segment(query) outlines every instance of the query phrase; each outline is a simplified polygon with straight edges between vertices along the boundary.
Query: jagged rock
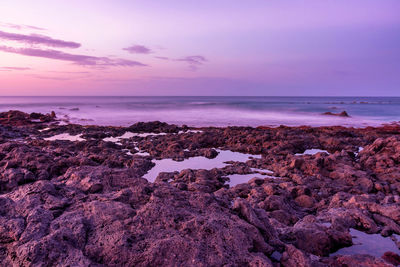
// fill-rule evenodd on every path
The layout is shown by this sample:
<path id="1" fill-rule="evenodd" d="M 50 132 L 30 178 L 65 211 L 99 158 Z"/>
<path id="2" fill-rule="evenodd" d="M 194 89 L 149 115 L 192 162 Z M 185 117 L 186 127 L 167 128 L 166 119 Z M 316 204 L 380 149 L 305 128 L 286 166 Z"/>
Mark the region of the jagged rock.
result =
<path id="1" fill-rule="evenodd" d="M 204 127 L 199 131 L 160 122 L 137 123 L 129 127 L 85 126 L 75 124 L 55 125 L 55 112 L 49 115 L 11 111 L 0 114 L 0 265 L 9 266 L 324 266 L 390 266 L 398 263 L 398 253 L 387 253 L 381 258 L 366 255 L 330 256 L 332 252 L 353 243 L 348 229 L 352 228 L 371 234 L 381 234 L 399 243 L 394 234 L 400 234 L 400 166 L 400 127 L 395 125 L 362 128 L 326 127 L 232 127 L 220 128 Z M 218 155 L 217 148 L 259 155 L 242 162 L 230 161 L 223 167 L 204 170 L 190 169 L 168 173 L 160 173 L 153 184 L 141 177 L 156 164 L 151 160 L 168 158 L 181 161 L 189 158 L 201 156 L 211 160 Z M 254 174 L 254 178 L 232 187 L 226 183 L 230 174 Z M 113 142 L 105 142 L 103 138 L 121 136 L 127 132 L 142 133 L 151 132 L 164 134 L 151 136 L 139 135 Z M 43 139 L 64 133 L 82 136 L 83 141 L 49 141 Z M 294 155 L 314 147 L 330 151 L 313 155 Z M 149 152 L 150 156 L 138 155 L 137 150 Z"/>

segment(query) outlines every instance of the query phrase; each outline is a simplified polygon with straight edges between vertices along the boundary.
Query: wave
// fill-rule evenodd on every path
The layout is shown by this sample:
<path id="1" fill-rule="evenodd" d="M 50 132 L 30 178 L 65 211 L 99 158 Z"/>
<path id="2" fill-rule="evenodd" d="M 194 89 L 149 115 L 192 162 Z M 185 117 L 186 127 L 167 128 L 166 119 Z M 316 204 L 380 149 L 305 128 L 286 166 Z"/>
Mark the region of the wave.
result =
<path id="1" fill-rule="evenodd" d="M 362 127 L 368 125 L 378 125 L 382 123 L 400 120 L 400 101 L 396 98 L 390 100 L 382 98 L 368 99 L 370 103 L 391 102 L 391 105 L 378 104 L 374 105 L 350 105 L 333 107 L 331 103 L 341 103 L 342 98 L 270 97 L 160 97 L 113 97 L 109 98 L 101 97 L 39 97 L 7 98 L 0 97 L 0 111 L 6 111 L 10 109 L 18 109 L 22 111 L 48 113 L 54 110 L 59 117 L 68 118 L 73 122 L 80 123 L 107 125 L 124 126 L 140 121 L 152 121 L 157 120 L 181 125 L 186 124 L 192 126 L 227 126 L 231 125 L 244 126 L 255 126 L 266 125 L 273 126 L 286 125 L 290 126 L 307 125 L 313 126 L 338 125 Z M 323 113 L 334 109 L 338 112 L 345 110 L 350 114 L 352 118 L 344 118 L 320 115 Z M 366 99 L 345 99 L 349 102 L 362 101 Z"/>

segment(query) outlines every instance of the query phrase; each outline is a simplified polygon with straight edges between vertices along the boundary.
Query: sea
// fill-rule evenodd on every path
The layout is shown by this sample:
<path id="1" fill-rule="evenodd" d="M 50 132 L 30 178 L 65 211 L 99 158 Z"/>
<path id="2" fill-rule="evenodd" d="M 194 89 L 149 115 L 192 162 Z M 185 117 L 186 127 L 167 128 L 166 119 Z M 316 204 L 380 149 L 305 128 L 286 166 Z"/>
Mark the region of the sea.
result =
<path id="1" fill-rule="evenodd" d="M 86 125 L 128 126 L 137 122 L 160 121 L 180 125 L 186 125 L 195 127 L 210 126 L 222 127 L 227 126 L 278 126 L 282 125 L 291 126 L 307 125 L 312 126 L 323 126 L 336 125 L 358 127 L 375 126 L 400 121 L 400 97 L 283 97 L 261 96 L 161 96 L 157 97 L 115 96 L 104 97 L 92 96 L 25 96 L 8 97 L 0 97 L 0 112 L 11 110 L 18 110 L 26 112 L 56 113 L 57 118 L 64 121 Z M 339 113 L 345 110 L 351 117 L 340 117 L 321 114 L 326 112 Z"/>

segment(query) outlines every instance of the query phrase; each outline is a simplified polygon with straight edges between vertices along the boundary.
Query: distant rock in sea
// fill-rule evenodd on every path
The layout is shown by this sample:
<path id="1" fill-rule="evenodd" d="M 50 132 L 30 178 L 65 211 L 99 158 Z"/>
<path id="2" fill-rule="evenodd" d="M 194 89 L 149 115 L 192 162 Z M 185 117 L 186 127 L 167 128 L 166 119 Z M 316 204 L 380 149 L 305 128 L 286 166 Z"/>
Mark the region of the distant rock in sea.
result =
<path id="1" fill-rule="evenodd" d="M 350 117 L 350 115 L 345 111 L 343 111 L 339 113 L 326 112 L 321 114 L 324 115 L 336 116 L 343 117 Z"/>

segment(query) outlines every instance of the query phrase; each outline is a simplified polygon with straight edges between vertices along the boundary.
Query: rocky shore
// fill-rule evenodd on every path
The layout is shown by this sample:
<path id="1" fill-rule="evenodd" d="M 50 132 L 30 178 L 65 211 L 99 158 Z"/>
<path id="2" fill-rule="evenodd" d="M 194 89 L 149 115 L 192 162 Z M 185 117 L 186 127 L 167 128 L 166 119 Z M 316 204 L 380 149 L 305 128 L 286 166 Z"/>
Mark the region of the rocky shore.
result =
<path id="1" fill-rule="evenodd" d="M 209 127 L 198 129 L 159 122 L 137 123 L 127 127 L 84 126 L 73 124 L 60 124 L 55 115 L 9 111 L 0 114 L 0 266 L 399 266 L 400 260 L 400 127 L 396 125 L 361 128 L 327 127 L 233 127 L 219 128 Z M 222 167 L 205 169 L 186 169 L 174 172 L 162 172 L 151 182 L 142 177 L 160 160 L 169 158 L 178 163 L 198 156 L 211 161 L 219 155 L 218 149 L 255 155 L 247 160 L 239 162 L 232 159 Z M 380 244 L 359 253 L 340 254 L 342 248 L 358 248 L 358 240 L 350 233 L 356 230 L 371 237 L 391 241 L 395 248 L 381 253 L 376 251 Z M 254 175 L 254 179 L 229 187 L 229 175 Z M 319 153 L 306 153 L 317 148 Z"/>

